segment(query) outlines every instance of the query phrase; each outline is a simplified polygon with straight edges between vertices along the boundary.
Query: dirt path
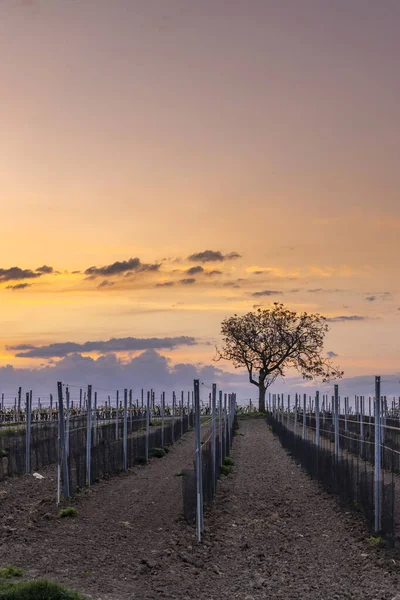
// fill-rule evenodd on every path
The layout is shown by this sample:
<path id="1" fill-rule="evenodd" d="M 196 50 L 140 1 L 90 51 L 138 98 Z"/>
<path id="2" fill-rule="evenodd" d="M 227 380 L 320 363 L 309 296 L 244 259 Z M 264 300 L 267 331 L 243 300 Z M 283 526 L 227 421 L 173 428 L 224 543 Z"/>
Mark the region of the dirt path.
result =
<path id="1" fill-rule="evenodd" d="M 77 502 L 79 518 L 75 520 L 46 520 L 42 512 L 48 508 L 36 502 L 32 509 L 31 520 L 18 527 L 18 520 L 14 518 L 13 531 L 1 537 L 0 555 L 8 562 L 25 568 L 31 576 L 44 575 L 66 583 L 98 600 L 148 600 L 152 599 L 201 600 L 239 599 L 244 600 L 274 599 L 299 600 L 390 600 L 400 592 L 398 562 L 394 564 L 389 556 L 370 547 L 362 522 L 342 512 L 337 506 L 335 500 L 324 492 L 293 462 L 270 432 L 264 420 L 242 420 L 240 426 L 241 435 L 235 438 L 232 456 L 235 461 L 234 473 L 221 481 L 216 501 L 206 520 L 206 531 L 202 545 L 196 545 L 194 531 L 182 521 L 181 477 L 175 477 L 176 472 L 191 465 L 193 458 L 193 433 L 188 434 L 174 446 L 169 455 L 131 473 L 96 485 Z"/>

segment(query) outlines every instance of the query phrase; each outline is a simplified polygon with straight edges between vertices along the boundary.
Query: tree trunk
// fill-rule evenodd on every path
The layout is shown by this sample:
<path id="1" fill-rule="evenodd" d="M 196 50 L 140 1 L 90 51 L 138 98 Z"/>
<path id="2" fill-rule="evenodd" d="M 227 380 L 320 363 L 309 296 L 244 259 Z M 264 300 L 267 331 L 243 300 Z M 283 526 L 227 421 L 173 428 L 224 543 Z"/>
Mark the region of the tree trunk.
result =
<path id="1" fill-rule="evenodd" d="M 264 413 L 265 413 L 265 400 L 266 390 L 263 383 L 262 382 L 259 386 L 259 412 Z"/>

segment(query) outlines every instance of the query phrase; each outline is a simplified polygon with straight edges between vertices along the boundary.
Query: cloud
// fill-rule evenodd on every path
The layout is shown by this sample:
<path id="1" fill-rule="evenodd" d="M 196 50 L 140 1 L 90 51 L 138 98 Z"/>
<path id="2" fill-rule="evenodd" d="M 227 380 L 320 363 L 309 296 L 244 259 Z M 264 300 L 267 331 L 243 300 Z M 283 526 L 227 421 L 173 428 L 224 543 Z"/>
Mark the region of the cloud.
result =
<path id="1" fill-rule="evenodd" d="M 182 279 L 178 282 L 184 285 L 189 285 L 195 283 L 196 279 L 194 278 L 186 278 Z"/>
<path id="2" fill-rule="evenodd" d="M 234 282 L 229 281 L 224 283 L 223 284 L 224 287 L 241 288 L 239 287 L 241 286 Z"/>
<path id="3" fill-rule="evenodd" d="M 213 270 L 205 273 L 207 274 L 205 275 L 211 276 L 218 275 L 222 275 L 223 273 L 222 271 L 218 270 Z"/>
<path id="4" fill-rule="evenodd" d="M 99 267 L 93 266 L 85 270 L 85 274 L 90 278 L 93 279 L 99 276 L 108 276 L 119 275 L 124 273 L 139 272 L 157 271 L 161 264 L 145 264 L 141 263 L 140 259 L 136 257 L 137 258 L 131 258 L 126 261 L 118 261 L 106 266 Z"/>
<path id="5" fill-rule="evenodd" d="M 307 292 L 312 293 L 317 293 L 321 292 L 326 293 L 341 293 L 347 290 L 339 289 L 328 289 L 320 288 L 316 288 L 314 289 L 308 289 Z"/>
<path id="6" fill-rule="evenodd" d="M 108 280 L 105 280 L 99 284 L 98 287 L 98 288 L 102 288 L 109 287 L 114 285 L 114 282 L 112 282 Z"/>
<path id="7" fill-rule="evenodd" d="M 376 296 L 372 295 L 370 296 L 365 297 L 365 300 L 371 302 L 375 301 L 377 298 Z"/>
<path id="8" fill-rule="evenodd" d="M 201 266 L 197 266 L 190 268 L 185 272 L 190 275 L 195 275 L 199 273 L 203 273 L 204 272 L 204 268 Z"/>
<path id="9" fill-rule="evenodd" d="M 236 252 L 232 252 L 225 255 L 220 252 L 222 251 L 205 250 L 205 251 L 193 254 L 188 257 L 188 260 L 195 262 L 220 262 L 228 260 L 234 260 L 242 257 Z"/>
<path id="10" fill-rule="evenodd" d="M 7 286 L 6 289 L 17 290 L 24 289 L 31 286 L 33 284 L 23 283 L 19 283 L 21 284 L 11 285 Z"/>
<path id="11" fill-rule="evenodd" d="M 28 279 L 32 279 L 40 277 L 43 274 L 40 272 L 35 272 L 29 269 L 22 269 L 19 267 L 12 267 L 8 269 L 0 269 L 0 282 L 12 281 Z"/>
<path id="12" fill-rule="evenodd" d="M 252 274 L 255 275 L 265 275 L 270 273 L 272 271 L 268 270 L 256 270 L 258 271 L 253 271 Z"/>
<path id="13" fill-rule="evenodd" d="M 116 338 L 106 341 L 89 341 L 82 344 L 72 342 L 56 343 L 45 346 L 22 345 L 12 346 L 8 346 L 6 350 L 17 352 L 15 356 L 21 358 L 45 358 L 64 357 L 74 353 L 80 353 L 99 352 L 103 353 L 112 352 L 125 352 L 149 349 L 171 349 L 180 346 L 190 346 L 198 343 L 195 338 L 186 336 L 178 336 L 180 337 L 162 338 L 136 338 L 132 337 L 120 338 Z"/>
<path id="14" fill-rule="evenodd" d="M 72 274 L 79 274 L 82 272 L 78 270 L 74 270 L 73 272 L 72 270 Z"/>
<path id="15" fill-rule="evenodd" d="M 368 319 L 368 317 L 355 315 L 351 315 L 353 316 L 340 316 L 328 318 L 325 320 L 328 322 L 340 322 L 359 321 L 364 321 Z"/>
<path id="16" fill-rule="evenodd" d="M 328 351 L 327 354 L 328 357 L 333 358 L 338 357 L 339 355 L 333 351 Z"/>
<path id="17" fill-rule="evenodd" d="M 36 269 L 36 272 L 43 274 L 49 274 L 53 273 L 54 270 L 53 267 L 47 266 L 48 265 L 44 265 Z"/>
<path id="18" fill-rule="evenodd" d="M 248 377 L 246 373 L 231 373 L 212 365 L 181 363 L 173 365 L 170 360 L 153 349 L 148 349 L 132 359 L 125 361 L 112 354 L 103 355 L 95 359 L 76 353 L 63 358 L 51 365 L 47 364 L 37 369 L 15 368 L 10 365 L 0 368 L 0 378 L 7 402 L 7 396 L 13 402 L 16 389 L 21 386 L 25 389 L 32 389 L 35 407 L 38 395 L 42 397 L 42 401 L 48 401 L 49 392 L 56 398 L 57 391 L 56 382 L 60 381 L 71 385 L 70 392 L 72 401 L 79 400 L 79 387 L 85 388 L 89 384 L 93 385 L 93 391 L 97 390 L 99 403 L 103 403 L 109 394 L 115 402 L 115 389 L 133 388 L 133 399 L 140 398 L 141 388 L 146 390 L 151 386 L 155 392 L 157 402 L 160 398 L 161 391 L 166 391 L 166 401 L 170 403 L 172 399 L 172 390 L 179 392 L 185 389 L 185 401 L 187 401 L 187 391 L 193 390 L 193 379 L 199 379 L 201 384 L 200 389 L 202 400 L 207 401 L 212 382 L 217 383 L 218 388 L 227 392 L 244 390 L 243 397 L 248 397 L 249 389 Z"/>
<path id="19" fill-rule="evenodd" d="M 274 290 L 264 290 L 259 292 L 255 292 L 251 295 L 254 297 L 270 296 L 275 295 L 279 295 L 283 293 L 282 291 Z"/>
<path id="20" fill-rule="evenodd" d="M 170 287 L 174 286 L 174 282 L 170 281 L 171 282 L 166 282 L 158 283 L 157 282 L 156 287 Z"/>

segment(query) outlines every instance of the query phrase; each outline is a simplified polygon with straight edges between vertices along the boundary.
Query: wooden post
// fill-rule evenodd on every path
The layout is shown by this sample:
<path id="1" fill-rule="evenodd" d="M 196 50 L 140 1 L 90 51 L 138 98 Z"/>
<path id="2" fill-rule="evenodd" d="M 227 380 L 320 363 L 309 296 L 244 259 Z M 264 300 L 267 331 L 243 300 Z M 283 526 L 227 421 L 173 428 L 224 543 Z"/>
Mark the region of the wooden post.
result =
<path id="1" fill-rule="evenodd" d="M 68 463 L 66 449 L 65 431 L 64 412 L 63 397 L 62 386 L 62 382 L 58 382 L 58 398 L 59 410 L 60 432 L 60 442 L 62 474 L 63 474 L 62 480 L 63 486 L 63 493 L 66 498 L 70 496 L 69 486 L 69 482 Z"/>

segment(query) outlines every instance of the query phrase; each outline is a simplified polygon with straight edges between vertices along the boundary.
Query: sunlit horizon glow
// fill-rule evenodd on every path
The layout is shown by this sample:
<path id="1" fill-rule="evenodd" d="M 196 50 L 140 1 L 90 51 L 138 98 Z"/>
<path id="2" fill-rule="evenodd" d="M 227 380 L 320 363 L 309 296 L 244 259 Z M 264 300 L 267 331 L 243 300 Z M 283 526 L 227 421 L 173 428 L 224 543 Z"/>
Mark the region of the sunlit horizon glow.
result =
<path id="1" fill-rule="evenodd" d="M 366 3 L 361 0 L 303 0 L 252 0 L 186 2 L 182 0 L 76 0 L 0 1 L 0 37 L 2 97 L 0 157 L 1 203 L 0 267 L 0 392 L 2 367 L 41 369 L 63 359 L 17 357 L 12 346 L 136 338 L 192 336 L 197 344 L 156 350 L 174 363 L 211 365 L 223 317 L 282 302 L 297 311 L 320 312 L 332 320 L 325 345 L 347 376 L 399 373 L 400 304 L 398 250 L 400 234 L 399 105 L 400 3 Z M 141 354 L 137 352 L 115 352 L 122 364 Z M 99 359 L 103 352 L 82 352 L 82 356 Z M 25 276 L 8 271 L 14 267 L 27 271 Z M 230 364 L 213 365 L 233 373 Z"/>

